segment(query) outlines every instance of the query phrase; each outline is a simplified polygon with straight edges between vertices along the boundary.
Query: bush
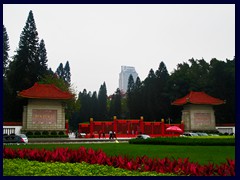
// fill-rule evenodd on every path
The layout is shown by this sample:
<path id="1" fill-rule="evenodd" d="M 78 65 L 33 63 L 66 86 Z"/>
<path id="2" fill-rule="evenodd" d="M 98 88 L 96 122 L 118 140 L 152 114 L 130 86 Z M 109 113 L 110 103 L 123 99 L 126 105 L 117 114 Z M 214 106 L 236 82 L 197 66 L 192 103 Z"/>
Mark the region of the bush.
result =
<path id="1" fill-rule="evenodd" d="M 56 162 L 63 162 L 65 167 L 66 163 L 72 162 L 70 163 L 85 162 L 91 164 L 95 164 L 111 166 L 115 168 L 119 168 L 126 169 L 132 171 L 154 171 L 160 173 L 173 173 L 179 175 L 202 176 L 235 176 L 235 160 L 227 159 L 227 162 L 217 165 L 210 163 L 206 165 L 199 165 L 198 163 L 194 163 L 190 162 L 188 158 L 182 159 L 181 158 L 172 160 L 168 158 L 158 159 L 152 159 L 146 156 L 131 158 L 120 156 L 122 155 L 108 157 L 101 149 L 95 151 L 91 148 L 87 149 L 81 146 L 78 150 L 70 150 L 67 148 L 57 148 L 52 151 L 44 149 L 19 149 L 3 148 L 3 158 L 6 159 L 17 159 L 15 158 L 28 159 L 29 161 L 33 161 L 37 160 L 43 162 L 52 162 L 48 164 L 60 164 Z M 59 169 L 63 170 L 64 168 L 56 168 L 59 173 Z M 33 164 L 32 167 L 36 167 Z M 14 166 L 9 166 L 12 168 Z M 41 172 L 46 172 L 46 170 Z M 6 165 L 3 166 L 6 168 Z M 69 169 L 72 170 L 72 168 Z M 92 170 L 89 171 L 92 172 Z"/>
<path id="2" fill-rule="evenodd" d="M 56 136 L 57 134 L 57 132 L 56 131 L 52 131 L 51 134 L 52 135 Z"/>
<path id="3" fill-rule="evenodd" d="M 33 132 L 29 131 L 27 132 L 26 133 L 27 138 L 28 137 L 33 135 Z"/>
<path id="4" fill-rule="evenodd" d="M 60 135 L 64 135 L 66 134 L 62 131 L 61 131 L 57 134 Z"/>
<path id="5" fill-rule="evenodd" d="M 42 134 L 43 135 L 47 136 L 48 134 L 49 136 L 49 132 L 47 131 L 43 131 Z"/>
<path id="6" fill-rule="evenodd" d="M 36 132 L 35 130 L 34 135 L 39 136 L 41 135 L 41 132 L 37 131 Z"/>
<path id="7" fill-rule="evenodd" d="M 234 146 L 235 144 L 235 138 L 231 136 L 227 138 L 222 136 L 217 138 L 207 137 L 161 137 L 157 138 L 141 139 L 130 139 L 129 142 L 131 144 L 143 144 L 162 145 L 190 145 L 213 146 Z"/>

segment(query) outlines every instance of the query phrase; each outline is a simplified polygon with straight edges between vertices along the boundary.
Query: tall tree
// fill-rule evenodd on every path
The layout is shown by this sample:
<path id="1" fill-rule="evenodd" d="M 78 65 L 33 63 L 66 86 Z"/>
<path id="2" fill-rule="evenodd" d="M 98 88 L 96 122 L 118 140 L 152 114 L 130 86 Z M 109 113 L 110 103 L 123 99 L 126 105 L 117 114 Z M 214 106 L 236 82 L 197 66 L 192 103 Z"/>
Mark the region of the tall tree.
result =
<path id="1" fill-rule="evenodd" d="M 64 80 L 64 68 L 62 63 L 60 63 L 58 67 L 59 68 L 57 68 L 55 73 L 56 73 L 58 77 Z"/>
<path id="2" fill-rule="evenodd" d="M 8 77 L 12 88 L 16 91 L 18 91 L 29 88 L 30 87 L 36 82 L 39 80 L 40 74 L 38 74 L 39 64 L 39 44 L 38 42 L 39 40 L 36 26 L 32 11 L 30 11 L 24 28 L 21 34 L 20 39 L 19 46 L 13 58 L 13 62 L 11 62 L 9 68 L 10 68 L 10 72 Z"/>
<path id="3" fill-rule="evenodd" d="M 116 116 L 119 118 L 122 118 L 122 114 L 121 99 L 122 99 L 121 96 L 121 92 L 119 88 L 117 88 L 117 89 L 113 95 L 111 101 L 110 111 L 109 113 L 111 117 Z"/>
<path id="4" fill-rule="evenodd" d="M 3 24 L 3 76 L 7 75 L 6 74 L 6 70 L 9 63 L 9 56 L 8 52 L 10 49 L 9 42 L 9 38 L 5 27 Z"/>
<path id="5" fill-rule="evenodd" d="M 71 84 L 71 79 L 70 66 L 68 61 L 67 61 L 64 67 L 64 78 L 65 82 L 68 82 L 66 83 Z"/>
<path id="6" fill-rule="evenodd" d="M 11 90 L 11 100 L 12 105 L 11 110 L 12 112 L 10 117 L 12 120 L 17 119 L 21 119 L 22 115 L 22 108 L 26 101 L 17 98 L 17 92 L 31 87 L 34 83 L 38 81 L 41 75 L 39 73 L 39 64 L 40 66 L 39 59 L 39 40 L 36 26 L 34 18 L 32 11 L 30 11 L 25 25 L 22 32 L 20 36 L 19 46 L 13 58 L 13 60 L 9 65 L 9 69 L 6 75 L 9 87 Z"/>
<path id="7" fill-rule="evenodd" d="M 47 52 L 45 47 L 45 43 L 43 39 L 40 41 L 39 52 L 39 65 L 40 63 L 39 68 L 40 66 L 39 70 L 39 74 L 42 78 L 46 73 L 47 75 L 48 69 L 47 63 L 48 61 L 47 56 Z"/>
<path id="8" fill-rule="evenodd" d="M 128 83 L 127 94 L 127 104 L 129 111 L 129 118 L 133 118 L 134 110 L 134 80 L 132 75 L 131 73 L 128 79 Z"/>
<path id="9" fill-rule="evenodd" d="M 168 89 L 168 85 L 169 75 L 167 69 L 164 63 L 165 62 L 161 62 L 158 69 L 155 74 L 156 74 L 156 92 L 155 90 L 156 96 L 155 101 L 155 105 L 154 107 L 156 120 L 160 120 L 163 118 L 165 119 L 169 117 L 170 116 L 169 112 L 170 104 L 169 93 L 167 87 Z"/>
<path id="10" fill-rule="evenodd" d="M 101 120 L 106 120 L 107 116 L 107 91 L 105 81 L 100 87 L 98 95 L 99 110 L 98 119 Z"/>
<path id="11" fill-rule="evenodd" d="M 71 84 L 71 75 L 69 62 L 67 61 L 64 67 L 62 63 L 60 63 L 56 71 L 56 73 L 58 76 L 58 77 L 62 79 L 69 85 Z"/>
<path id="12" fill-rule="evenodd" d="M 155 120 L 155 106 L 154 102 L 155 102 L 156 95 L 155 90 L 156 92 L 156 76 L 153 70 L 154 69 L 150 69 L 148 76 L 144 81 L 143 95 L 143 102 L 145 102 L 144 105 L 144 117 L 148 120 Z"/>

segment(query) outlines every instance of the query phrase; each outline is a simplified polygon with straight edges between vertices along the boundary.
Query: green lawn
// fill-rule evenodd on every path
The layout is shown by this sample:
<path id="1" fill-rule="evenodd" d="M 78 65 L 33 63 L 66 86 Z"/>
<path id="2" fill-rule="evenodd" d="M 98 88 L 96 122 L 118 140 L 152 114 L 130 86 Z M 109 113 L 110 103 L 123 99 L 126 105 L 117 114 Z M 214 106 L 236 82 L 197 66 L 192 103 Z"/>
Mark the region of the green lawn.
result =
<path id="1" fill-rule="evenodd" d="M 231 159 L 235 159 L 235 146 L 197 146 L 163 145 L 142 145 L 138 144 L 118 143 L 96 143 L 90 144 L 39 144 L 17 145 L 8 145 L 5 147 L 20 148 L 38 148 L 53 149 L 57 147 L 67 147 L 73 149 L 78 149 L 81 145 L 87 148 L 91 148 L 95 150 L 102 149 L 106 154 L 111 156 L 120 154 L 121 155 L 127 155 L 128 157 L 132 157 L 141 156 L 145 155 L 152 158 L 166 158 L 164 157 L 173 158 L 186 158 L 188 157 L 191 162 L 197 162 L 200 164 L 207 164 L 211 162 L 215 164 L 219 164 L 226 161 L 227 158 Z"/>

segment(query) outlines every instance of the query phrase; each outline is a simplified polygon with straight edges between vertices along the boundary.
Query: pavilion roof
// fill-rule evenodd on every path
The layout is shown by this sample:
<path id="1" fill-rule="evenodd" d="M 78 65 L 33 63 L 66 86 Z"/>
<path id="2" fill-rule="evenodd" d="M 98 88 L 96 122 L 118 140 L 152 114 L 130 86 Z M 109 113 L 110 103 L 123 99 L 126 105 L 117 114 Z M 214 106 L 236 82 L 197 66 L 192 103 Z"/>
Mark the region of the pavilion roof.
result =
<path id="1" fill-rule="evenodd" d="M 178 99 L 171 103 L 173 105 L 184 105 L 189 103 L 192 104 L 196 104 L 213 105 L 220 105 L 225 103 L 226 102 L 222 100 L 211 96 L 207 94 L 204 92 L 197 92 L 191 91 L 190 93 L 183 97 Z"/>
<path id="2" fill-rule="evenodd" d="M 65 100 L 70 99 L 74 97 L 74 95 L 68 92 L 63 91 L 57 87 L 53 84 L 41 84 L 35 83 L 33 86 L 28 89 L 24 90 L 19 93 L 18 92 L 18 96 L 25 98 L 38 99 L 56 99 Z"/>

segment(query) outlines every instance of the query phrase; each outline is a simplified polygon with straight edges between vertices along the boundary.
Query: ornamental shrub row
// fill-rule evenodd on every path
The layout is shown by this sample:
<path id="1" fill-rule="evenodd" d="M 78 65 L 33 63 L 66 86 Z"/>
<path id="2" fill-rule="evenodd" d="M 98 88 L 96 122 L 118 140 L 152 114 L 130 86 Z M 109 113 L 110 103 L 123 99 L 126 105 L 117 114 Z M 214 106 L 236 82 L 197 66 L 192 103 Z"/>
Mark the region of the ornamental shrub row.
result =
<path id="1" fill-rule="evenodd" d="M 80 163 L 65 163 L 57 162 L 53 163 L 45 162 L 34 161 L 30 161 L 23 159 L 4 159 L 3 162 L 3 176 L 173 176 L 173 174 L 162 174 L 155 172 L 147 172 L 131 171 L 119 168 L 115 168 L 111 166 L 107 166 L 95 164 L 89 164 L 84 162 Z"/>
<path id="2" fill-rule="evenodd" d="M 227 163 L 222 163 L 219 165 L 215 165 L 212 163 L 205 165 L 200 165 L 196 163 L 189 162 L 189 158 L 181 159 L 182 158 L 171 160 L 167 158 L 161 159 L 152 159 L 146 156 L 138 157 L 134 158 L 130 158 L 126 156 L 120 156 L 122 155 L 108 157 L 102 150 L 95 151 L 91 148 L 87 149 L 83 146 L 78 149 L 74 150 L 66 148 L 57 148 L 52 151 L 43 149 L 14 149 L 3 147 L 3 157 L 7 159 L 11 159 L 18 158 L 38 161 L 43 162 L 62 162 L 77 163 L 85 162 L 91 164 L 107 165 L 115 168 L 119 168 L 136 171 L 145 172 L 150 171 L 154 171 L 160 173 L 171 173 L 179 175 L 202 176 L 235 176 L 235 160 L 227 159 Z"/>
<path id="3" fill-rule="evenodd" d="M 220 137 L 216 138 L 200 137 L 202 138 L 194 137 L 157 137 L 159 138 L 140 139 L 130 139 L 129 142 L 131 144 L 143 144 L 162 145 L 182 145 L 203 146 L 235 146 L 235 139 L 234 137 L 224 138 Z"/>

